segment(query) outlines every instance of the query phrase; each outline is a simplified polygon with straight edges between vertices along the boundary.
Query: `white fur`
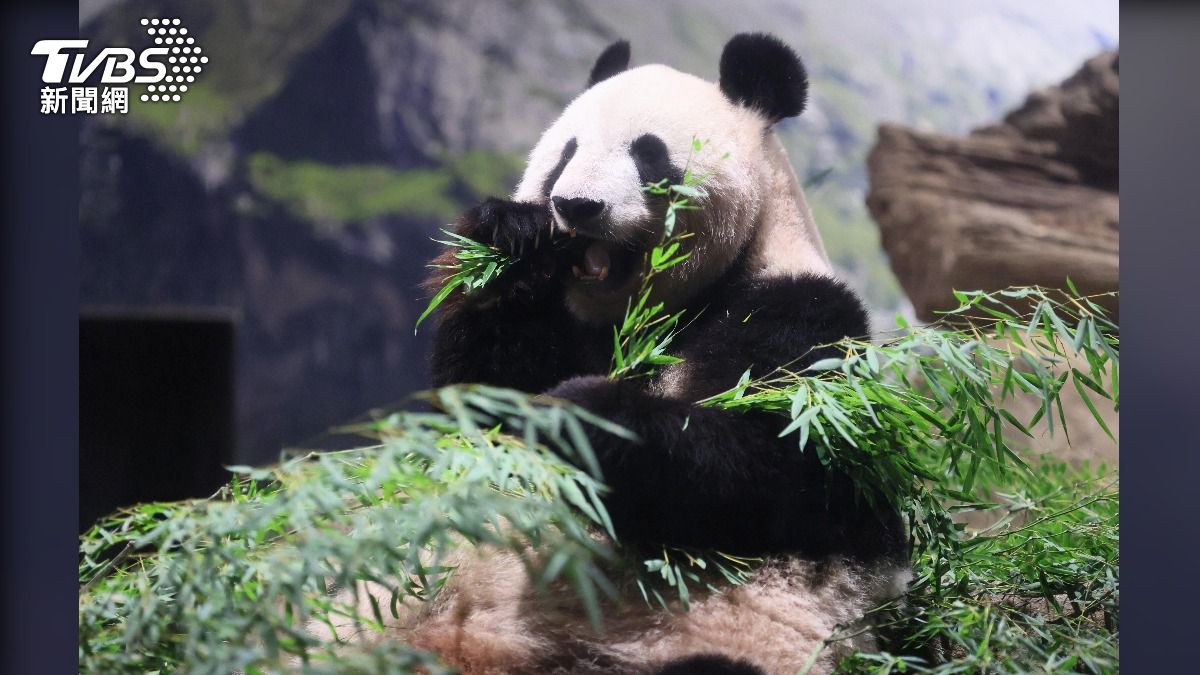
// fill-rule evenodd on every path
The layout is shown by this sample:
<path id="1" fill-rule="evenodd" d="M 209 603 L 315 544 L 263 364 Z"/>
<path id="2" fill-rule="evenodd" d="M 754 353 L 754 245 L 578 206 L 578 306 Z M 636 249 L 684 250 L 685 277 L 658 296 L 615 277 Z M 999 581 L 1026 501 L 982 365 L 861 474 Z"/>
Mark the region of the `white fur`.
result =
<path id="1" fill-rule="evenodd" d="M 645 673 L 677 659 L 700 654 L 718 654 L 750 662 L 772 675 L 797 674 L 819 649 L 811 674 L 830 673 L 841 658 L 855 651 L 875 649 L 872 631 L 844 630 L 838 634 L 853 636 L 822 647 L 822 641 L 859 619 L 870 608 L 899 595 L 908 580 L 908 569 L 881 567 L 872 569 L 837 561 L 822 566 L 795 558 L 768 559 L 746 584 L 712 591 L 693 584 L 690 610 L 686 611 L 675 600 L 667 610 L 645 604 L 631 577 L 615 579 L 622 592 L 623 604 L 604 603 L 603 630 L 596 632 L 571 588 L 559 583 L 539 593 L 531 583 L 524 562 L 515 554 L 482 548 L 460 559 L 452 584 L 430 605 L 407 609 L 383 634 L 351 622 L 336 624 L 339 639 L 363 644 L 394 638 L 434 652 L 467 674 L 564 673 Z M 372 583 L 359 586 L 359 613 L 371 617 L 370 592 L 382 607 L 389 606 L 390 592 Z M 325 626 L 316 625 L 311 629 L 327 639 L 333 637 Z M 341 602 L 351 602 L 349 592 L 343 592 Z"/>
<path id="2" fill-rule="evenodd" d="M 821 240 L 789 161 L 768 122 L 756 112 L 728 101 L 716 84 L 662 65 L 647 65 L 618 74 L 586 90 L 568 106 L 531 152 L 526 172 L 512 199 L 545 204 L 543 185 L 572 137 L 578 145 L 575 154 L 552 188 L 551 196 L 588 198 L 605 202 L 608 222 L 619 238 L 632 239 L 647 230 L 661 232 L 661 219 L 649 210 L 629 148 L 634 139 L 649 132 L 664 140 L 672 163 L 707 177 L 702 185 L 709 195 L 699 211 L 686 212 L 680 226 L 696 235 L 687 242 L 696 254 L 655 284 L 656 296 L 671 306 L 682 304 L 721 275 L 746 245 L 750 247 L 751 264 L 763 275 L 833 274 Z M 622 287 L 605 291 L 582 285 L 568 287 L 568 306 L 581 319 L 602 323 L 619 319 L 637 278 Z M 700 153 L 692 153 L 693 139 L 709 142 Z"/>

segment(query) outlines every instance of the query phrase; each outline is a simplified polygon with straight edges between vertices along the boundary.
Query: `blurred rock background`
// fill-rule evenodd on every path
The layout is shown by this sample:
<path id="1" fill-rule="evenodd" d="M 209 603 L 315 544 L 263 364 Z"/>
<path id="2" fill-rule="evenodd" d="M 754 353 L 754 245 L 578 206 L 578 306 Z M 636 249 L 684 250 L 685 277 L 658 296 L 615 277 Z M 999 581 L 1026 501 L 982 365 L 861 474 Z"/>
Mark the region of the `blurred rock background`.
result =
<path id="1" fill-rule="evenodd" d="M 871 186 L 866 202 L 882 233 L 883 246 L 900 281 L 922 320 L 935 320 L 935 312 L 959 305 L 948 289 L 996 289 L 1021 284 L 1062 288 L 1068 275 L 1081 293 L 1091 294 L 1117 290 L 1119 261 L 1119 204 L 1118 185 L 1119 69 L 1117 52 L 1108 51 L 1092 58 L 1060 85 L 1039 89 L 1000 123 L 988 125 L 963 136 L 922 132 L 891 124 L 883 125 L 867 161 Z M 1118 316 L 1117 302 L 1108 298 L 1100 303 Z"/>
<path id="2" fill-rule="evenodd" d="M 171 5 L 135 0 L 84 0 L 79 11 L 83 35 L 108 45 L 145 46 L 140 17 L 181 16 L 211 60 L 180 105 L 131 105 L 128 116 L 87 118 L 81 140 L 82 297 L 85 308 L 218 310 L 235 317 L 236 462 L 270 462 L 285 445 L 304 444 L 328 428 L 427 386 L 428 330 L 413 337 L 413 321 L 425 302 L 417 286 L 435 246 L 429 239 L 461 209 L 483 196 L 510 192 L 533 141 L 583 85 L 596 54 L 618 36 L 632 40 L 635 65 L 658 61 L 712 80 L 723 43 L 736 31 L 769 30 L 796 47 L 810 69 L 810 109 L 779 128 L 800 176 L 810 179 L 809 198 L 830 253 L 842 274 L 869 299 L 878 324 L 913 309 L 891 269 L 864 202 L 868 188 L 867 157 L 881 123 L 900 124 L 883 130 L 882 143 L 904 134 L 959 135 L 1002 118 L 1032 91 L 1060 82 L 1096 53 L 1117 47 L 1118 3 L 1080 0 L 1045 3 L 949 0 L 822 2 L 634 2 L 542 1 L 228 0 Z M 929 253 L 903 256 L 889 249 L 899 266 L 920 267 Z M 933 230 L 925 245 L 951 244 L 945 230 Z M 920 316 L 938 303 L 914 296 Z"/>
<path id="3" fill-rule="evenodd" d="M 867 162 L 870 185 L 866 202 L 881 231 L 884 250 L 920 321 L 937 321 L 939 312 L 959 306 L 952 289 L 998 290 L 1019 284 L 1063 288 L 1068 277 L 1080 293 L 1094 295 L 1119 290 L 1119 57 L 1113 50 L 1092 57 L 1061 84 L 1038 89 L 999 123 L 986 125 L 964 136 L 924 132 L 893 124 L 882 125 Z M 1111 438 L 1094 422 L 1088 405 L 1070 388 L 1065 388 L 1062 412 L 1067 434 L 1039 424 L 1031 441 L 1012 432 L 1013 443 L 1076 462 L 1118 464 L 1119 415 L 1112 405 L 1102 401 L 1097 410 L 1112 433 Z M 1011 409 L 1023 419 L 1030 419 L 1038 407 L 1031 397 L 1018 395 Z M 1096 301 L 1119 321 L 1119 304 L 1116 297 L 1102 296 Z"/>

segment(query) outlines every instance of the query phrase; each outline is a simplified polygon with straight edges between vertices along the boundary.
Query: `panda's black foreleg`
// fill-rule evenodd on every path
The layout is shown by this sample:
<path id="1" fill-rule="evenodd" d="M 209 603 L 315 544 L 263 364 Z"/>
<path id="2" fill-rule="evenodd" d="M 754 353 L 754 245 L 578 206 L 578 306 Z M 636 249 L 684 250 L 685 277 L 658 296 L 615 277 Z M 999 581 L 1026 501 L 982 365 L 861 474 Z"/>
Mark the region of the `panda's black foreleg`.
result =
<path id="1" fill-rule="evenodd" d="M 458 233 L 495 247 L 519 260 L 516 264 L 486 286 L 468 294 L 453 292 L 434 314 L 437 325 L 432 354 L 432 381 L 435 386 L 459 383 L 484 383 L 538 393 L 572 373 L 577 351 L 571 346 L 572 323 L 566 312 L 548 311 L 560 293 L 561 256 L 557 255 L 562 236 L 556 235 L 548 208 L 543 205 L 489 199 L 460 216 L 456 229 Z M 457 265 L 450 250 L 434 261 L 436 267 L 425 285 L 430 294 L 437 291 Z"/>
<path id="2" fill-rule="evenodd" d="M 635 384 L 596 376 L 570 378 L 547 393 L 575 403 L 634 432 L 640 440 L 632 442 L 596 429 L 588 435 L 610 491 L 605 501 L 619 538 L 625 542 L 662 543 L 750 554 L 800 552 L 815 556 L 843 555 L 867 560 L 905 553 L 904 532 L 898 515 L 880 499 L 872 508 L 847 477 L 825 468 L 811 448 L 800 449 L 795 436 L 777 437 L 787 420 L 767 413 L 741 413 L 700 406 L 647 393 Z"/>

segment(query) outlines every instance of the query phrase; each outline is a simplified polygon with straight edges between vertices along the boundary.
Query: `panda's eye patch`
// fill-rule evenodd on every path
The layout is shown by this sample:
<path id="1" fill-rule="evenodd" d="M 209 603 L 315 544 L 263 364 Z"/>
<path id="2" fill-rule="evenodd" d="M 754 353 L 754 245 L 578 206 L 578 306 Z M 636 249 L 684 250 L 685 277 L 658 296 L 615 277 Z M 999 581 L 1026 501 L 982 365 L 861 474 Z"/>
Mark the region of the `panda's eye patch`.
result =
<path id="1" fill-rule="evenodd" d="M 549 197 L 555 184 L 576 152 L 577 146 L 576 139 L 571 138 L 564 147 L 558 162 L 546 178 L 543 184 L 542 192 L 544 196 Z"/>
<path id="2" fill-rule="evenodd" d="M 664 179 L 669 180 L 673 185 L 682 181 L 682 172 L 671 164 L 666 144 L 657 136 L 653 134 L 645 134 L 632 141 L 630 148 L 630 153 L 634 161 L 639 174 L 639 179 L 643 186 L 647 183 L 656 183 Z"/>

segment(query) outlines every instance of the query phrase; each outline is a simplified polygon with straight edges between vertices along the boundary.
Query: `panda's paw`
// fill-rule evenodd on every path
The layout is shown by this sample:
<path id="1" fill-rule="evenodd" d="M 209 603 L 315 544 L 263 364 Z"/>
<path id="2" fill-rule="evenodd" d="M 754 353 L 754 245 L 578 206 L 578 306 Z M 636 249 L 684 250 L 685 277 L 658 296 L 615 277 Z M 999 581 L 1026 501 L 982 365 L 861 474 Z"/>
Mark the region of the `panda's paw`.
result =
<path id="1" fill-rule="evenodd" d="M 623 383 L 600 375 L 588 375 L 569 378 L 547 392 L 548 396 L 569 402 L 600 416 L 608 416 L 619 411 L 627 398 Z"/>
<path id="2" fill-rule="evenodd" d="M 493 246 L 506 254 L 523 259 L 530 259 L 549 251 L 555 239 L 554 222 L 546 205 L 489 198 L 466 214 L 465 218 L 469 231 L 465 233 Z"/>
<path id="3" fill-rule="evenodd" d="M 620 460 L 630 443 L 639 444 L 641 439 L 623 421 L 623 412 L 631 407 L 629 393 L 625 384 L 600 375 L 586 375 L 568 378 L 545 392 L 546 396 L 572 405 L 616 425 L 616 429 L 599 427 L 593 422 L 584 425 L 585 433 L 603 476 L 612 477 L 619 469 Z M 587 465 L 573 449 L 559 455 L 577 467 L 586 469 Z"/>

